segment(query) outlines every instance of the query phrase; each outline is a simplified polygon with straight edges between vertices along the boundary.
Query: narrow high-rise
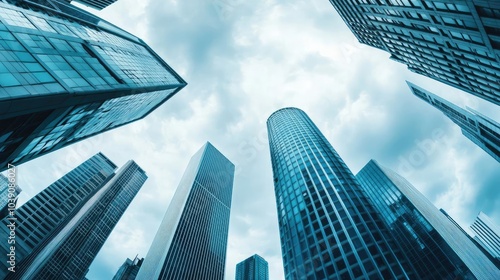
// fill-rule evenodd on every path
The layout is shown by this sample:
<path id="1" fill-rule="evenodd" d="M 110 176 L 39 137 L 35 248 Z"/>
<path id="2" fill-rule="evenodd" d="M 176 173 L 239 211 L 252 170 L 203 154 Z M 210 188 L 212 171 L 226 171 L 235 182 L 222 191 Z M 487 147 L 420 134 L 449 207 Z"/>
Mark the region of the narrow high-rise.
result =
<path id="1" fill-rule="evenodd" d="M 407 82 L 414 95 L 418 97 L 444 113 L 449 118 L 462 129 L 462 133 L 473 142 L 500 163 L 500 124 L 492 119 L 487 117 L 472 109 L 467 107 L 467 110 L 463 109 L 448 101 L 409 82 Z"/>
<path id="2" fill-rule="evenodd" d="M 123 265 L 121 266 L 115 275 L 112 279 L 113 280 L 135 280 L 135 279 L 140 268 L 144 260 L 144 258 L 139 259 L 138 257 L 135 257 L 133 261 L 127 258 Z"/>
<path id="3" fill-rule="evenodd" d="M 490 253 L 492 257 L 500 261 L 500 229 L 487 215 L 482 212 L 480 212 L 477 217 L 473 224 L 471 225 L 471 229 L 475 234 L 474 238 L 484 249 Z"/>
<path id="4" fill-rule="evenodd" d="M 231 202 L 235 167 L 230 161 L 211 144 L 207 142 L 191 159 L 173 197 L 137 276 L 137 280 L 172 280 L 195 279 L 220 280 L 224 279 Z"/>
<path id="5" fill-rule="evenodd" d="M 256 254 L 252 256 L 237 264 L 236 269 L 236 273 L 235 280 L 269 280 L 268 262 L 263 258 Z"/>
<path id="6" fill-rule="evenodd" d="M 386 226 L 370 203 L 356 179 L 344 162 L 308 116 L 302 111 L 296 108 L 285 108 L 275 112 L 269 117 L 267 124 L 272 164 L 284 269 L 286 279 L 407 279 L 413 276 L 410 262 L 406 259 Z"/>
<path id="7" fill-rule="evenodd" d="M 100 152 L 55 182 L 26 203 L 17 210 L 15 251 L 16 255 L 16 266 L 15 273 L 7 273 L 8 264 L 2 260 L 2 268 L 0 272 L 5 279 L 82 279 L 85 275 L 92 262 L 114 227 L 147 178 L 145 173 L 134 161 L 129 161 L 115 173 L 116 166 Z M 1 246 L 3 250 L 8 249 L 2 242 Z M 5 231 L 3 226 L 0 231 Z M 5 258 L 3 254 L 1 259 Z"/>
<path id="8" fill-rule="evenodd" d="M 470 0 L 390 0 L 386 1 L 364 0 L 329 0 L 361 44 L 362 43 L 390 53 L 392 60 L 405 64 L 413 72 L 424 75 L 489 101 L 500 106 L 500 28 L 500 1 Z"/>
<path id="9" fill-rule="evenodd" d="M 64 1 L 52 0 L 14 0 L 0 2 L 0 171 L 7 169 L 8 162 L 17 165 L 87 138 L 143 118 L 173 96 L 186 85 L 185 81 L 170 68 L 144 41 L 97 17 Z"/>
<path id="10" fill-rule="evenodd" d="M 394 171 L 382 166 L 372 159 L 359 172 L 356 177 L 373 205 L 377 208 L 383 219 L 414 266 L 417 275 L 416 279 L 427 279 L 431 277 L 435 279 L 500 279 L 500 272 L 494 264 L 476 246 L 465 232 L 444 215 L 410 183 Z"/>

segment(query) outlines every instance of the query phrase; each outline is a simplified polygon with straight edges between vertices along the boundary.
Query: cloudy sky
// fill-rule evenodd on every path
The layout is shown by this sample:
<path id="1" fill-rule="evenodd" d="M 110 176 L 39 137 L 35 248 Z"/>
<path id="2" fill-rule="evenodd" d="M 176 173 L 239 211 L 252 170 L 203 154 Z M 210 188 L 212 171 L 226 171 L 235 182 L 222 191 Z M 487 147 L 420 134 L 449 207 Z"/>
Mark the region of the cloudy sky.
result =
<path id="1" fill-rule="evenodd" d="M 468 105 L 495 119 L 500 120 L 498 107 L 424 77 L 409 72 L 404 65 L 389 60 L 389 54 L 358 43 L 327 0 L 298 0 L 290 1 L 268 0 L 245 1 L 241 0 L 120 0 L 97 15 L 140 37 L 145 41 L 188 82 L 188 86 L 145 119 L 65 148 L 20 166 L 18 171 L 20 186 L 24 189 L 19 202 L 23 203 L 64 174 L 100 150 L 119 166 L 132 158 L 147 171 L 149 178 L 107 241 L 90 269 L 88 279 L 111 279 L 125 259 L 145 256 L 189 159 L 206 141 L 210 141 L 237 166 L 234 187 L 227 256 L 226 279 L 234 279 L 235 264 L 256 252 L 269 262 L 270 279 L 284 279 L 270 159 L 265 122 L 271 113 L 283 107 L 293 106 L 303 109 L 319 127 L 355 174 L 372 158 L 405 176 L 439 208 L 443 208 L 464 227 L 468 227 L 480 210 L 484 212 L 500 225 L 500 171 L 498 163 L 462 135 L 460 129 L 440 112 L 412 95 L 405 82 L 410 81 L 462 106 Z"/>

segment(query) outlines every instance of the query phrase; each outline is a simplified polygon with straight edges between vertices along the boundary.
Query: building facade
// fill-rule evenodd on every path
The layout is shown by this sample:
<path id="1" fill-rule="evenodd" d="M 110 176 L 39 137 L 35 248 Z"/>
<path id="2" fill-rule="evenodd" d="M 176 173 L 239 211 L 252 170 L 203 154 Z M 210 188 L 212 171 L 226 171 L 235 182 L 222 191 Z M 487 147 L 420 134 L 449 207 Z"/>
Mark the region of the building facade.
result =
<path id="1" fill-rule="evenodd" d="M 236 273 L 235 280 L 269 280 L 268 262 L 263 258 L 256 254 L 237 264 L 236 269 Z"/>
<path id="2" fill-rule="evenodd" d="M 171 280 L 194 279 L 220 280 L 224 279 L 225 265 L 233 183 L 235 166 L 211 144 L 207 142 L 191 159 L 174 195 L 138 274 L 137 279 L 148 280 L 154 279 Z"/>
<path id="3" fill-rule="evenodd" d="M 444 215 L 414 187 L 405 179 L 393 171 L 380 165 L 376 161 L 372 160 L 363 167 L 356 177 L 373 205 L 377 208 L 383 219 L 414 266 L 417 279 L 496 279 L 500 278 L 500 272 L 496 267 L 475 245 L 470 239 L 468 235 Z"/>
<path id="4" fill-rule="evenodd" d="M 7 273 L 7 267 L 0 272 L 5 279 L 83 279 L 90 265 L 118 221 L 136 194 L 147 178 L 144 171 L 131 160 L 115 173 L 116 166 L 100 152 L 68 173 L 27 202 L 16 211 L 17 218 L 16 235 L 16 268 L 15 273 Z"/>
<path id="5" fill-rule="evenodd" d="M 496 104 L 500 106 L 500 28 L 500 1 L 472 0 L 390 0 L 386 1 L 368 0 L 330 0 L 331 3 L 360 42 L 390 53 L 391 59 L 407 65 L 409 70 L 421 74 L 462 90 Z"/>
<path id="6" fill-rule="evenodd" d="M 51 0 L 0 1 L 0 171 L 6 169 L 8 163 L 20 164 L 73 143 L 143 118 L 182 89 L 186 84 L 151 48 L 140 39 L 101 19 L 64 1 Z"/>
<path id="7" fill-rule="evenodd" d="M 408 84 L 414 95 L 415 95 L 444 113 L 449 118 L 462 129 L 462 133 L 473 142 L 500 163 L 500 124 L 492 119 L 489 118 L 472 109 L 467 107 L 467 110 L 459 107 L 452 103 L 442 98 L 413 84 L 408 82 Z"/>
<path id="8" fill-rule="evenodd" d="M 14 172 L 12 176 L 7 177 L 1 174 L 0 175 L 0 220 L 8 216 L 9 216 L 9 209 L 15 209 L 17 202 L 17 198 L 21 191 L 22 191 L 15 181 L 16 176 Z M 15 182 L 10 182 L 9 178 L 13 178 L 11 180 Z M 13 206 L 15 207 L 9 207 L 9 205 Z"/>
<path id="9" fill-rule="evenodd" d="M 285 279 L 407 279 L 413 276 L 411 265 L 402 253 L 388 229 L 369 202 L 357 180 L 338 154 L 307 115 L 297 108 L 284 108 L 273 113 L 267 121 L 280 233 Z"/>
<path id="10" fill-rule="evenodd" d="M 500 260 L 500 229 L 487 215 L 482 212 L 480 212 L 474 222 L 471 226 L 472 231 L 475 233 L 474 239 L 486 250 L 490 253 L 493 258 Z"/>
<path id="11" fill-rule="evenodd" d="M 134 260 L 127 259 L 124 263 L 119 269 L 115 275 L 112 279 L 113 280 L 135 280 L 135 279 L 144 259 L 144 258 L 139 259 L 136 256 Z"/>

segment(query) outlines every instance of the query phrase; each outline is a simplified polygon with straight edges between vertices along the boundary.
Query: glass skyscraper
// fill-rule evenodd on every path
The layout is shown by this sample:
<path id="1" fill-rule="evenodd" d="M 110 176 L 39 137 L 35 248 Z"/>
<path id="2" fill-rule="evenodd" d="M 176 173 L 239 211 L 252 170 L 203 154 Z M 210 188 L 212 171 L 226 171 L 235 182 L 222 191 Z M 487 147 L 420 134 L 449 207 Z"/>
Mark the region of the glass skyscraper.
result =
<path id="1" fill-rule="evenodd" d="M 151 48 L 140 39 L 101 19 L 64 1 L 51 0 L 0 1 L 0 170 L 5 170 L 8 163 L 19 164 L 100 133 L 143 118 L 182 89 L 187 84 Z"/>
<path id="2" fill-rule="evenodd" d="M 167 210 L 138 274 L 137 279 L 148 280 L 172 280 L 195 279 L 220 280 L 224 279 L 225 265 L 233 183 L 235 166 L 211 144 L 207 142 L 191 159 Z"/>
<path id="3" fill-rule="evenodd" d="M 467 107 L 467 110 L 463 109 L 448 101 L 413 84 L 408 82 L 413 94 L 441 111 L 462 129 L 462 133 L 473 142 L 500 163 L 500 124 L 472 109 Z"/>
<path id="4" fill-rule="evenodd" d="M 1 264 L 0 277 L 7 279 L 82 279 L 86 273 L 91 263 L 118 221 L 132 200 L 147 178 L 144 171 L 131 160 L 115 173 L 116 166 L 100 152 L 77 167 L 52 184 L 19 208 L 16 212 L 16 241 L 15 245 L 16 259 L 16 268 L 15 273 L 7 273 L 7 262 L 3 260 Z M 1 235 L 8 235 L 5 225 L 0 230 Z M 7 243 L 3 241 L 0 245 L 3 250 L 7 250 Z M 1 255 L 0 259 L 5 259 L 5 255 Z"/>
<path id="5" fill-rule="evenodd" d="M 401 252 L 387 227 L 367 198 L 355 177 L 337 153 L 315 125 L 304 112 L 296 108 L 285 108 L 275 112 L 269 117 L 267 124 L 275 188 L 285 279 L 406 279 L 413 276 L 411 265 Z"/>
<path id="6" fill-rule="evenodd" d="M 329 0 L 360 42 L 391 53 L 391 59 L 407 65 L 409 70 L 426 76 L 460 89 L 496 104 L 500 105 L 500 20 L 500 3 L 496 1 L 472 0 L 396 0 L 380 1 L 376 0 Z"/>
<path id="7" fill-rule="evenodd" d="M 256 254 L 237 264 L 236 269 L 236 275 L 235 280 L 269 280 L 268 262 L 263 258 Z"/>
<path id="8" fill-rule="evenodd" d="M 418 279 L 500 279 L 500 272 L 496 267 L 475 245 L 464 232 L 444 215 L 414 187 L 405 179 L 393 171 L 380 165 L 372 159 L 368 164 L 363 167 L 356 177 L 373 205 L 377 208 L 383 219 L 414 266 Z"/>
<path id="9" fill-rule="evenodd" d="M 113 280 L 135 280 L 135 279 L 144 259 L 144 258 L 138 259 L 140 258 L 135 257 L 135 259 L 131 260 L 127 258 L 123 265 L 121 266 L 115 275 L 112 279 Z"/>
<path id="10" fill-rule="evenodd" d="M 474 239 L 486 250 L 490 253 L 493 258 L 500 260 L 500 229 L 487 215 L 482 212 L 480 212 L 474 222 L 471 226 L 471 230 L 475 233 Z"/>

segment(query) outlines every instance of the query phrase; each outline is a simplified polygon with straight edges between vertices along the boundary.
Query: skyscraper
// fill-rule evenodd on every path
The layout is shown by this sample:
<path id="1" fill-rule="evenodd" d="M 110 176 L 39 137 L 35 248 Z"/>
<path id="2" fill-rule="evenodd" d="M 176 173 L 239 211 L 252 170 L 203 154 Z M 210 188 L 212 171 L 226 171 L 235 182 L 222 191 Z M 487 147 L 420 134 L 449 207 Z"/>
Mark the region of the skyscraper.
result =
<path id="1" fill-rule="evenodd" d="M 413 84 L 408 82 L 408 84 L 414 95 L 425 101 L 436 108 L 441 111 L 462 129 L 462 133 L 473 142 L 500 163 L 500 124 L 472 109 L 467 107 L 467 110 L 459 107 L 452 103 Z"/>
<path id="2" fill-rule="evenodd" d="M 285 108 L 275 112 L 269 117 L 267 124 L 274 178 L 285 279 L 404 279 L 412 276 L 411 265 L 401 252 L 391 234 L 366 197 L 355 177 L 337 153 L 315 125 L 304 112 L 296 108 Z"/>
<path id="3" fill-rule="evenodd" d="M 91 263 L 118 221 L 146 179 L 144 171 L 131 160 L 115 173 L 116 166 L 103 155 L 99 153 L 68 173 L 30 200 L 16 211 L 17 218 L 15 251 L 16 255 L 16 268 L 15 273 L 8 273 L 4 279 L 83 279 Z M 0 270 L 3 277 L 7 272 L 7 268 Z M 7 266 L 6 262 L 2 261 L 2 266 Z M 2 227 L 1 231 L 6 230 Z"/>
<path id="4" fill-rule="evenodd" d="M 266 260 L 258 255 L 256 254 L 237 264 L 236 269 L 236 275 L 235 280 L 269 280 L 268 264 Z"/>
<path id="5" fill-rule="evenodd" d="M 7 169 L 7 163 L 20 164 L 78 141 L 143 118 L 182 89 L 186 84 L 151 48 L 140 39 L 101 19 L 64 1 L 52 0 L 0 1 L 0 171 Z"/>
<path id="6" fill-rule="evenodd" d="M 487 215 L 482 212 L 480 212 L 474 222 L 471 226 L 472 231 L 476 234 L 474 238 L 478 243 L 492 255 L 495 259 L 500 260 L 500 229 Z"/>
<path id="7" fill-rule="evenodd" d="M 1 174 L 0 175 L 0 220 L 8 216 L 9 214 L 9 203 L 14 203 L 14 207 L 17 203 L 17 197 L 20 193 L 22 191 L 20 187 L 14 182 L 10 182 L 8 178 Z M 13 179 L 16 177 L 12 177 Z"/>
<path id="8" fill-rule="evenodd" d="M 409 70 L 426 76 L 460 89 L 496 104 L 500 106 L 500 33 L 498 27 L 500 23 L 500 3 L 496 1 L 472 0 L 426 0 L 392 0 L 386 1 L 364 0 L 329 0 L 353 33 L 361 43 L 389 52 L 392 60 L 406 64 Z"/>
<path id="9" fill-rule="evenodd" d="M 144 258 L 138 259 L 140 258 L 135 257 L 135 259 L 131 260 L 127 258 L 123 265 L 121 266 L 115 275 L 112 280 L 135 280 L 135 279 L 144 259 Z"/>
<path id="10" fill-rule="evenodd" d="M 207 142 L 191 159 L 167 210 L 145 259 L 138 274 L 137 279 L 147 280 L 158 279 L 166 280 L 199 279 L 222 280 L 224 276 L 230 213 L 234 173 L 235 168 L 233 164 L 211 144 Z"/>
<path id="11" fill-rule="evenodd" d="M 496 267 L 476 246 L 469 238 L 469 236 L 444 215 L 414 187 L 405 179 L 393 171 L 380 165 L 376 161 L 372 160 L 363 167 L 356 177 L 373 205 L 377 208 L 383 219 L 414 266 L 418 279 L 426 279 L 430 277 L 434 279 L 500 279 L 500 272 Z"/>

